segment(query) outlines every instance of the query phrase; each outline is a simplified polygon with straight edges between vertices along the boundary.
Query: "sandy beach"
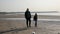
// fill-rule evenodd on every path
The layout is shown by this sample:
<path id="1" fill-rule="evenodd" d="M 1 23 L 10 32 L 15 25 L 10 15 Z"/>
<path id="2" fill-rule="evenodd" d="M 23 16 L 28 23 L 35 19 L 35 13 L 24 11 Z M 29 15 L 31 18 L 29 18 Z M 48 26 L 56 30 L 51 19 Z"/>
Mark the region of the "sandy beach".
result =
<path id="1" fill-rule="evenodd" d="M 34 21 L 32 19 L 31 24 L 31 28 L 27 28 L 26 25 L 25 21 L 26 22 L 25 20 L 2 20 L 0 19 L 0 34 L 32 34 L 32 32 L 35 32 L 35 34 L 56 34 L 60 33 L 60 21 L 50 21 L 38 20 L 38 27 L 35 27 L 34 25 Z M 18 18 L 22 18 L 21 13 L 20 15 L 0 15 L 1 17 L 0 18 Z M 43 18 L 46 19 L 52 19 L 52 17 L 53 19 L 57 18 L 55 19 L 58 19 L 59 16 L 56 17 L 55 16 L 47 16 L 41 15 L 40 18 L 43 19 Z M 53 18 L 53 17 L 55 17 L 55 18 Z M 24 19 L 24 16 L 23 17 Z M 32 15 L 32 17 L 33 17 L 33 16 Z M 59 19 L 60 19 L 60 18 L 59 17 Z M 20 16 L 21 16 L 21 17 L 20 17 Z"/>
<path id="2" fill-rule="evenodd" d="M 31 22 L 32 24 L 31 23 L 32 27 L 31 28 L 27 28 L 25 22 L 25 20 L 21 21 L 23 20 L 18 20 L 14 21 L 16 20 L 11 21 L 13 20 L 9 20 L 5 21 L 7 20 L 3 21 L 1 19 L 0 24 L 0 33 L 7 34 L 32 34 L 32 32 L 36 32 L 36 34 L 56 34 L 60 33 L 60 21 L 38 21 L 38 27 L 35 27 L 34 25 L 34 21 Z"/>

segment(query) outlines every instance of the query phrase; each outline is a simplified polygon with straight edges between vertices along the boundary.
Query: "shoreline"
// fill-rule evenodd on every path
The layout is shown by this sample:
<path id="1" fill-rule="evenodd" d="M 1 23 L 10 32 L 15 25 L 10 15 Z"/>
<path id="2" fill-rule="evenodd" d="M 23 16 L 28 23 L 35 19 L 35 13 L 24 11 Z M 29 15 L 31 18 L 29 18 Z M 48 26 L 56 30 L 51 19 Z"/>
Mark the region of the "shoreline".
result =
<path id="1" fill-rule="evenodd" d="M 22 20 L 26 21 L 26 19 L 24 18 L 0 18 L 0 21 L 4 21 L 3 20 L 7 21 L 12 20 L 10 21 L 15 21 L 16 20 L 17 21 Z M 36 21 L 60 21 L 60 19 L 39 19 Z M 31 18 L 31 21 L 33 21 L 33 18 Z"/>
<path id="2" fill-rule="evenodd" d="M 24 18 L 25 17 L 24 14 L 16 14 L 10 15 L 0 14 L 0 18 Z M 56 16 L 50 15 L 38 15 L 38 19 L 60 19 L 60 16 Z M 35 17 L 34 16 L 33 14 L 31 18 Z"/>

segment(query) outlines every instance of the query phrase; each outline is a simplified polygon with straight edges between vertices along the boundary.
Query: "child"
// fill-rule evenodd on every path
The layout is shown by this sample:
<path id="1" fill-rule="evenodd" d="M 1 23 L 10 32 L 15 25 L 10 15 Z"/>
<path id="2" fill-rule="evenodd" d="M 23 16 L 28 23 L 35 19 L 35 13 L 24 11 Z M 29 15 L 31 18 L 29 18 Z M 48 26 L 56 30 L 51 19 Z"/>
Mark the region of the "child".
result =
<path id="1" fill-rule="evenodd" d="M 35 27 L 37 27 L 37 13 L 35 13 L 34 18 L 33 18 L 35 22 Z"/>

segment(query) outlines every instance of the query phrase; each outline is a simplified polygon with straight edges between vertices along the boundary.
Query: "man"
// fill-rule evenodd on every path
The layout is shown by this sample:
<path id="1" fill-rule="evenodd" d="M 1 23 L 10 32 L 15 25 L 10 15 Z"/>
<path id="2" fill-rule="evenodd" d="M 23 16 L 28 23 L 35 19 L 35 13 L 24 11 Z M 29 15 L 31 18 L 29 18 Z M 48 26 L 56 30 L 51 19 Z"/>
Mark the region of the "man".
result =
<path id="1" fill-rule="evenodd" d="M 27 9 L 25 13 L 25 15 L 26 23 L 27 27 L 31 27 L 31 14 L 28 8 Z"/>

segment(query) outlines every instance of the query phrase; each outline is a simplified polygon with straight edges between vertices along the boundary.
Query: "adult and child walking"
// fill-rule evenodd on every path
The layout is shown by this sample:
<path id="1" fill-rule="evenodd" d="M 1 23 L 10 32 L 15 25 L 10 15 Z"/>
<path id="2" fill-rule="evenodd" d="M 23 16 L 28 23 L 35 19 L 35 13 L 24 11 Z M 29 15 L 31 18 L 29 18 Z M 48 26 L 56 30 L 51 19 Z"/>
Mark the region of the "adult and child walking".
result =
<path id="1" fill-rule="evenodd" d="M 31 14 L 29 10 L 29 9 L 28 7 L 25 13 L 25 15 L 26 23 L 27 27 L 31 27 Z M 35 22 L 35 27 L 37 27 L 37 14 L 36 12 L 33 18 L 33 19 Z"/>

